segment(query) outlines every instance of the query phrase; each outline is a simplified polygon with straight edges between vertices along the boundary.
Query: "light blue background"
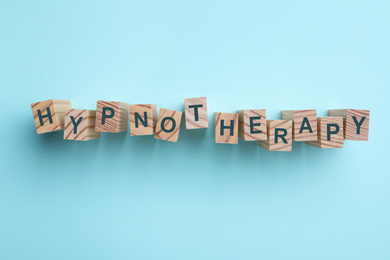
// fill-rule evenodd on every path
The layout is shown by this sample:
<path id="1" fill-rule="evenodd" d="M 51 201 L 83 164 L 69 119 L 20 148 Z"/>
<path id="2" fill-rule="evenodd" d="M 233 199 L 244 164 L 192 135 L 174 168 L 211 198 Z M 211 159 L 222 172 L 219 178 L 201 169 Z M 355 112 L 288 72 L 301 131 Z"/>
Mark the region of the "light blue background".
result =
<path id="1" fill-rule="evenodd" d="M 26 1 L 2 0 L 0 6 L 0 82 L 1 90 L 0 259 L 332 259 L 390 259 L 390 176 L 388 142 L 389 131 L 388 104 L 390 77 L 390 1 L 160 1 Z M 183 110 L 183 98 L 207 96 L 211 126 L 215 111 L 230 112 L 247 108 L 266 108 L 268 119 L 279 119 L 282 109 L 318 109 L 318 116 L 325 116 L 330 108 L 371 109 L 370 142 L 345 142 L 345 149 L 324 150 L 294 142 L 292 153 L 267 152 L 254 142 L 225 145 L 215 145 L 212 126 L 206 131 L 182 131 L 178 144 L 160 141 L 150 137 L 130 137 L 129 133 L 103 134 L 100 140 L 88 142 L 63 141 L 63 132 L 36 135 L 30 104 L 51 98 L 71 100 L 74 108 L 95 109 L 97 99 L 122 101 L 130 103 L 155 103 L 160 107 Z"/>

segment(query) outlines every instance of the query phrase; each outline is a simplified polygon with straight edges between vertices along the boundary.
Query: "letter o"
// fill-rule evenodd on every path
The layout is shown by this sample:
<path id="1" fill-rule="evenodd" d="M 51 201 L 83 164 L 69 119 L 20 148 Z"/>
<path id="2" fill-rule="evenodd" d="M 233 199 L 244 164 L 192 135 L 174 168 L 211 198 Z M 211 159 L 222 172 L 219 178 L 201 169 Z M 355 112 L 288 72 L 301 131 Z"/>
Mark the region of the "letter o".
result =
<path id="1" fill-rule="evenodd" d="M 173 132 L 176 126 L 176 122 L 174 118 L 170 117 L 166 117 L 162 119 L 161 123 L 161 127 L 162 131 L 166 132 L 167 133 Z M 165 128 L 165 126 L 164 125 L 166 120 L 171 120 L 172 124 L 172 126 L 169 130 Z"/>

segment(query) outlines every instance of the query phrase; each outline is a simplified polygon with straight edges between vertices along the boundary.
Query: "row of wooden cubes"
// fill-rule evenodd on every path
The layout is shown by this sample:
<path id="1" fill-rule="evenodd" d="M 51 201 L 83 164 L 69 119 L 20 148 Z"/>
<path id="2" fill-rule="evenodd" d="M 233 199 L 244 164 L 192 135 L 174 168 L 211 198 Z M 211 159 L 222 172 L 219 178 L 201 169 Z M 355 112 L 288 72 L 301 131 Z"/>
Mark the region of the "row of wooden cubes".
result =
<path id="1" fill-rule="evenodd" d="M 329 110 L 328 117 L 317 117 L 317 110 L 290 110 L 282 111 L 282 120 L 266 120 L 266 109 L 257 109 L 253 110 L 240 110 L 236 113 L 215 113 L 215 143 L 221 143 L 238 144 L 238 136 L 245 141 L 259 141 L 259 146 L 272 151 L 292 151 L 292 141 L 306 141 L 307 144 L 322 148 L 343 148 L 343 140 L 355 140 L 364 141 L 368 140 L 369 126 L 369 111 L 352 109 Z M 73 109 L 70 101 L 62 100 L 48 100 L 35 103 L 31 105 L 36 127 L 38 134 L 56 131 L 64 129 L 64 139 L 84 141 L 99 138 L 101 132 L 108 132 L 115 133 L 127 131 L 130 120 L 130 132 L 131 136 L 144 135 L 153 135 L 158 139 L 177 142 L 179 136 L 183 114 L 183 112 L 161 108 L 157 116 L 157 106 L 153 104 L 145 104 L 131 105 L 122 102 L 104 101 L 97 101 L 97 110 L 89 110 Z M 208 128 L 207 98 L 190 98 L 184 100 L 186 129 L 195 129 Z"/>

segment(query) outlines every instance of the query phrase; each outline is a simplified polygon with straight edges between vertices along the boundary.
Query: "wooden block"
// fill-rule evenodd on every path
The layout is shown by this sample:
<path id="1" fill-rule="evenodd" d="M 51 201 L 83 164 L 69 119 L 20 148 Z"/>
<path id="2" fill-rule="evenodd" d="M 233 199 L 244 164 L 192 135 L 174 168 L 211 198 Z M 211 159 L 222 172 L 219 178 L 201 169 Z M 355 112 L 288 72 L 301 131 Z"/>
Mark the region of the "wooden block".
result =
<path id="1" fill-rule="evenodd" d="M 195 129 L 208 128 L 208 122 L 207 105 L 207 101 L 206 97 L 202 97 L 198 98 L 189 98 L 184 100 L 185 107 L 185 111 L 186 129 Z"/>
<path id="2" fill-rule="evenodd" d="M 71 140 L 87 141 L 90 140 L 95 139 L 100 137 L 100 132 L 95 131 L 96 111 L 94 110 L 88 110 L 72 109 L 66 112 L 65 118 L 65 122 L 64 139 Z"/>
<path id="3" fill-rule="evenodd" d="M 127 131 L 128 127 L 129 115 L 129 105 L 123 102 L 107 101 L 102 101 L 97 101 L 95 130 L 99 132 L 106 132 L 117 133 Z"/>
<path id="4" fill-rule="evenodd" d="M 259 109 L 255 110 L 238 110 L 239 120 L 239 137 L 245 141 L 250 141 L 267 140 L 267 134 L 266 113 L 266 109 Z"/>
<path id="5" fill-rule="evenodd" d="M 344 137 L 345 140 L 368 141 L 369 133 L 369 124 L 370 110 L 343 109 L 339 109 L 337 110 L 329 110 L 328 113 L 329 116 L 339 116 L 343 117 Z"/>
<path id="6" fill-rule="evenodd" d="M 66 111 L 72 109 L 71 101 L 65 100 L 55 100 L 52 99 L 48 100 L 31 104 L 31 108 L 32 110 L 36 128 L 37 133 L 40 134 L 45 133 L 52 132 L 64 129 L 64 119 Z"/>
<path id="7" fill-rule="evenodd" d="M 154 135 L 157 121 L 157 106 L 153 104 L 139 104 L 135 105 L 129 105 L 130 117 L 130 136 L 147 135 Z"/>
<path id="8" fill-rule="evenodd" d="M 318 141 L 307 141 L 306 144 L 307 144 L 321 148 L 343 148 L 343 117 L 319 117 L 317 119 L 317 123 Z"/>
<path id="9" fill-rule="evenodd" d="M 215 115 L 215 143 L 237 144 L 238 142 L 238 113 L 226 113 L 216 112 Z"/>
<path id="10" fill-rule="evenodd" d="M 282 113 L 282 120 L 293 120 L 293 141 L 315 141 L 318 139 L 317 130 L 317 110 L 283 110 Z"/>
<path id="11" fill-rule="evenodd" d="M 179 111 L 170 110 L 168 109 L 160 108 L 155 133 L 155 138 L 158 139 L 174 142 L 178 142 L 177 141 L 179 137 L 181 124 L 183 113 Z"/>
<path id="12" fill-rule="evenodd" d="M 263 140 L 259 141 L 259 145 L 264 148 L 270 151 L 292 151 L 292 120 L 267 120 L 267 133 L 268 140 Z"/>

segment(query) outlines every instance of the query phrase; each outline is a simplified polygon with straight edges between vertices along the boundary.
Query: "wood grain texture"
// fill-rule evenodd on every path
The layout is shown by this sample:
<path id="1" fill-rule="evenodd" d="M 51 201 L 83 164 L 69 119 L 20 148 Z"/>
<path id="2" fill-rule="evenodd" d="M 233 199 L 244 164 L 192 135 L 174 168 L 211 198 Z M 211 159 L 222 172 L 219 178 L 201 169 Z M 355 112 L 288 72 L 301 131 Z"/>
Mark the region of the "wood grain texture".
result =
<path id="1" fill-rule="evenodd" d="M 347 109 L 339 109 L 335 110 L 329 110 L 328 113 L 329 116 L 338 116 L 343 117 L 344 135 L 345 140 L 368 141 L 369 135 L 369 124 L 370 112 L 369 110 Z M 364 116 L 365 118 L 361 124 L 360 128 L 360 132 L 358 134 L 358 128 L 353 118 L 354 116 L 359 124 Z"/>
<path id="2" fill-rule="evenodd" d="M 138 104 L 136 105 L 131 105 L 129 106 L 130 118 L 130 135 L 132 136 L 147 135 L 154 135 L 157 121 L 157 106 L 154 104 Z M 138 114 L 143 119 L 147 125 L 145 127 L 139 119 L 137 119 L 138 124 L 136 126 L 136 116 L 134 115 Z M 146 113 L 146 119 L 145 121 L 144 113 Z"/>
<path id="3" fill-rule="evenodd" d="M 117 133 L 127 131 L 128 127 L 129 115 L 129 105 L 123 102 L 109 101 L 103 101 L 99 100 L 97 102 L 96 115 L 95 130 L 99 132 L 106 132 Z M 105 118 L 104 125 L 102 122 L 102 113 L 103 107 L 106 107 L 114 109 L 114 116 L 111 118 Z M 110 115 L 110 112 L 107 112 L 107 115 Z"/>
<path id="4" fill-rule="evenodd" d="M 64 139 L 69 140 L 87 141 L 90 140 L 95 139 L 100 137 L 100 132 L 95 131 L 96 111 L 94 110 L 88 110 L 72 109 L 66 112 L 65 119 Z M 80 123 L 77 125 L 76 132 L 74 131 L 75 127 L 71 120 L 71 116 L 73 117 L 75 122 L 77 123 L 80 117 L 82 118 Z"/>
<path id="5" fill-rule="evenodd" d="M 37 133 L 39 134 L 57 131 L 64 129 L 64 119 L 66 111 L 72 109 L 71 101 L 65 100 L 57 100 L 52 99 L 48 100 L 31 104 L 31 107 L 36 128 Z M 48 115 L 47 108 L 49 108 L 50 113 L 52 120 L 52 124 L 48 117 L 42 117 L 43 126 L 41 125 L 38 114 L 38 109 L 42 116 Z"/>
<path id="6" fill-rule="evenodd" d="M 180 130 L 182 121 L 183 113 L 179 111 L 170 110 L 168 109 L 160 108 L 155 133 L 155 138 L 172 142 L 177 142 L 180 134 Z M 174 120 L 168 120 L 164 118 L 171 118 Z M 175 122 L 175 126 L 174 127 L 173 122 Z"/>
<path id="7" fill-rule="evenodd" d="M 296 141 L 315 141 L 318 139 L 317 130 L 317 111 L 315 110 L 283 110 L 282 113 L 282 119 L 285 120 L 292 120 L 293 122 L 293 140 Z M 300 130 L 302 126 L 303 121 L 305 117 L 307 118 L 308 122 L 309 123 L 312 130 L 311 134 L 309 129 L 303 129 L 302 133 L 299 133 Z M 307 126 L 306 122 L 303 126 Z"/>
<path id="8" fill-rule="evenodd" d="M 238 142 L 238 113 L 228 113 L 216 112 L 215 115 L 215 143 L 233 144 L 237 144 Z M 233 133 L 231 136 L 230 132 L 230 128 L 225 128 L 230 126 L 234 127 L 233 128 Z M 221 132 L 222 120 L 223 122 L 224 127 L 222 132 L 223 134 L 222 136 Z M 231 124 L 231 120 L 233 120 L 233 125 Z"/>
<path id="9" fill-rule="evenodd" d="M 318 140 L 316 141 L 307 141 L 306 144 L 314 146 L 321 148 L 343 148 L 343 118 L 341 117 L 321 117 L 317 118 L 317 124 Z M 330 135 L 330 140 L 327 140 L 327 125 L 329 124 L 337 124 L 339 127 L 339 133 L 335 134 Z"/>
<path id="10" fill-rule="evenodd" d="M 238 111 L 239 119 L 239 137 L 245 141 L 252 141 L 267 140 L 267 131 L 266 114 L 266 110 L 264 109 L 258 109 L 254 110 L 240 110 Z M 261 119 L 259 119 L 253 120 L 253 124 L 259 124 L 260 122 L 260 126 L 252 126 L 252 130 L 255 131 L 261 131 L 261 133 L 251 133 L 251 129 L 250 120 L 251 117 L 261 117 Z"/>
<path id="11" fill-rule="evenodd" d="M 292 120 L 267 120 L 267 132 L 268 140 L 263 140 L 259 141 L 259 146 L 266 149 L 270 151 L 291 151 L 292 149 Z M 279 136 L 276 140 L 276 137 L 275 139 L 276 129 L 283 129 L 287 131 L 287 134 L 284 136 L 286 143 Z M 280 136 L 280 134 L 282 133 L 278 132 Z"/>
<path id="12" fill-rule="evenodd" d="M 186 129 L 195 129 L 208 128 L 208 123 L 207 102 L 207 98 L 205 97 L 202 97 L 198 98 L 189 98 L 184 100 L 185 110 L 185 115 Z M 203 107 L 201 107 L 197 108 L 198 112 L 198 119 L 196 122 L 195 113 L 195 108 L 189 108 L 190 105 L 203 105 Z"/>

